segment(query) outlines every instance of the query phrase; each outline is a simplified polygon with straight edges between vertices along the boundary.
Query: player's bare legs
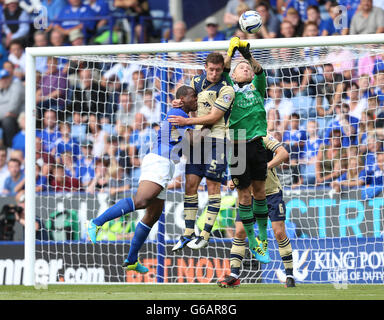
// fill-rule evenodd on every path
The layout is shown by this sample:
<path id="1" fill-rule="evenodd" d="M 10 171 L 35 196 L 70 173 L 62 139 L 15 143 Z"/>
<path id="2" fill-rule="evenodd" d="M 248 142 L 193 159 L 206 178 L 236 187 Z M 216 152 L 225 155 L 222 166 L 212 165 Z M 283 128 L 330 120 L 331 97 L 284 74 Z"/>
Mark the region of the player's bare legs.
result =
<path id="1" fill-rule="evenodd" d="M 141 221 L 147 225 L 147 226 L 152 227 L 159 219 L 163 211 L 165 201 L 161 199 L 155 198 L 157 199 L 152 200 L 150 204 L 148 206 L 146 210 L 146 212 Z"/>
<path id="2" fill-rule="evenodd" d="M 137 192 L 135 196 L 131 198 L 125 198 L 116 203 L 115 205 L 107 209 L 103 214 L 96 218 L 92 220 L 92 223 L 98 227 L 101 227 L 105 222 L 110 221 L 121 216 L 139 209 L 144 209 L 159 195 L 163 188 L 161 186 L 154 182 L 144 180 L 140 182 Z"/>
<path id="3" fill-rule="evenodd" d="M 259 181 L 255 180 L 251 182 L 252 192 L 254 199 L 258 200 L 262 200 L 266 198 L 265 187 L 265 181 Z"/>
<path id="4" fill-rule="evenodd" d="M 289 239 L 286 233 L 285 225 L 285 221 L 272 221 L 272 229 L 274 233 L 275 238 L 278 244 L 279 253 L 283 262 L 287 278 L 286 281 L 286 287 L 295 287 L 295 281 L 293 275 L 293 266 L 292 251 L 292 247 Z"/>
<path id="5" fill-rule="evenodd" d="M 163 188 L 159 185 L 153 182 L 149 181 L 141 181 L 139 185 L 137 193 L 134 199 L 135 207 L 137 210 L 146 208 L 146 211 L 141 221 L 141 222 L 150 227 L 152 227 L 159 219 L 162 213 L 164 206 L 164 200 L 157 197 Z"/>
<path id="6" fill-rule="evenodd" d="M 202 179 L 202 177 L 192 174 L 186 174 L 185 189 L 185 195 L 193 195 L 197 193 L 197 191 Z"/>
<path id="7" fill-rule="evenodd" d="M 287 236 L 285 228 L 285 224 L 284 221 L 274 221 L 270 224 L 272 224 L 272 229 L 274 233 L 275 238 L 277 241 L 281 241 L 285 239 Z"/>
<path id="8" fill-rule="evenodd" d="M 138 252 L 146 239 L 153 225 L 159 218 L 162 212 L 164 205 L 164 200 L 156 198 L 164 188 L 156 183 L 148 180 L 144 180 L 140 182 L 136 195 L 132 198 L 126 198 L 121 200 L 113 206 L 108 209 L 101 215 L 95 219 L 91 220 L 88 229 L 88 233 L 92 242 L 96 242 L 97 233 L 100 227 L 106 222 L 139 209 L 148 208 L 142 220 L 137 225 L 134 236 L 132 240 L 128 257 L 124 262 L 123 266 L 129 270 L 134 270 L 141 273 L 148 272 L 148 269 L 140 264 L 138 260 Z"/>
<path id="9" fill-rule="evenodd" d="M 156 200 L 156 198 L 160 193 L 162 191 L 163 187 L 156 183 L 151 181 L 150 181 L 145 180 L 141 181 L 138 187 L 136 194 L 133 198 L 136 210 L 143 209 L 148 207 L 152 201 Z"/>

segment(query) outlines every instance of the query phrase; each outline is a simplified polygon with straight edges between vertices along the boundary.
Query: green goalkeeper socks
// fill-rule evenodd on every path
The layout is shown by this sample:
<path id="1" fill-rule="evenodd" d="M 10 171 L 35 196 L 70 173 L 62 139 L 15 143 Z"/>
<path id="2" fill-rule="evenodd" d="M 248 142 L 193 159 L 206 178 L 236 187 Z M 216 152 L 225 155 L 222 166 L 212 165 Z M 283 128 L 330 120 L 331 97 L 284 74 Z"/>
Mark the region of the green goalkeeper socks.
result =
<path id="1" fill-rule="evenodd" d="M 254 226 L 254 219 L 251 205 L 247 206 L 248 205 L 243 205 L 239 203 L 238 211 L 240 219 L 242 222 L 249 241 L 249 247 L 253 249 L 253 248 L 257 247 L 257 243 L 255 239 Z"/>
<path id="2" fill-rule="evenodd" d="M 259 231 L 259 235 L 258 235 L 260 240 L 267 240 L 267 235 L 268 213 L 267 199 L 261 200 L 257 200 L 253 199 L 252 204 L 252 208 L 254 217 L 258 226 Z"/>

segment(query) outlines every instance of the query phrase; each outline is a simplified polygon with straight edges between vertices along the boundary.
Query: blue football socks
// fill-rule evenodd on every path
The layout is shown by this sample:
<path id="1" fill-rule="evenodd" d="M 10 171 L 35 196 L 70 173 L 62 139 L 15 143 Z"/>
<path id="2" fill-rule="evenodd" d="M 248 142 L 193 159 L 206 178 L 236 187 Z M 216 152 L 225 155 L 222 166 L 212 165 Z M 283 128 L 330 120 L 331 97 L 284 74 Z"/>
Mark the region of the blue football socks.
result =
<path id="1" fill-rule="evenodd" d="M 132 198 L 126 198 L 121 200 L 111 207 L 109 208 L 102 214 L 98 217 L 94 219 L 93 218 L 93 223 L 97 225 L 98 226 L 102 226 L 105 222 L 110 221 L 114 219 L 124 215 L 131 212 L 135 211 L 135 208 L 134 203 Z"/>
<path id="2" fill-rule="evenodd" d="M 137 224 L 135 231 L 131 244 L 127 260 L 129 264 L 134 264 L 138 259 L 138 253 L 141 247 L 147 238 L 152 228 L 146 225 L 141 221 Z"/>

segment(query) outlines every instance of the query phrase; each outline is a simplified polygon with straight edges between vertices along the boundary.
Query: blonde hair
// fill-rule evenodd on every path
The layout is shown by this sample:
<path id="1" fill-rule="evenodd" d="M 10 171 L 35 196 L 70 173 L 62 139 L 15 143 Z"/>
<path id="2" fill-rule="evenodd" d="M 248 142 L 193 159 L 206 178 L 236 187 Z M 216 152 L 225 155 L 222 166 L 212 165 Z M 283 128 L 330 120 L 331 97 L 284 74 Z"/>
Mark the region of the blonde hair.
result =
<path id="1" fill-rule="evenodd" d="M 230 73 L 230 75 L 234 75 L 233 74 L 236 69 L 241 63 L 245 63 L 249 65 L 249 67 L 250 65 L 252 70 L 253 70 L 251 65 L 249 61 L 245 60 L 241 60 L 239 61 L 238 61 L 234 67 L 232 69 Z"/>

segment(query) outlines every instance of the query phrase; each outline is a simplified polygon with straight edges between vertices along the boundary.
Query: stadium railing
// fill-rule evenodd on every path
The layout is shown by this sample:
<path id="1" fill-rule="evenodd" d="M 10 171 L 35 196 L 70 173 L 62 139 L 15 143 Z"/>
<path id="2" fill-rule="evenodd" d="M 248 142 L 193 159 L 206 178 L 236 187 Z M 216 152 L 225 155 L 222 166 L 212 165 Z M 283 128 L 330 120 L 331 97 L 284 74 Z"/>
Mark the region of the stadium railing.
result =
<path id="1" fill-rule="evenodd" d="M 137 24 L 142 25 L 147 21 L 157 22 L 155 30 L 157 32 L 161 32 L 166 27 L 172 30 L 172 18 L 168 17 L 143 17 L 143 16 L 139 18 L 139 23 L 136 23 L 134 17 L 129 15 L 113 14 L 114 15 L 102 16 L 96 16 L 84 18 L 76 18 L 76 20 L 84 22 L 96 21 L 107 20 L 108 22 L 109 40 L 109 44 L 113 44 L 113 30 L 115 26 L 117 20 L 128 19 L 130 26 L 130 43 L 134 43 L 135 39 L 134 29 Z M 13 24 L 28 23 L 33 26 L 34 22 L 37 18 L 37 17 L 26 20 L 6 20 L 0 21 L 0 28 L 2 29 L 4 24 Z M 72 20 L 74 19 L 54 19 L 49 21 L 48 20 L 48 24 Z M 143 29 L 139 39 L 142 43 L 144 39 L 144 29 Z M 35 29 L 40 30 L 45 28 Z"/>

